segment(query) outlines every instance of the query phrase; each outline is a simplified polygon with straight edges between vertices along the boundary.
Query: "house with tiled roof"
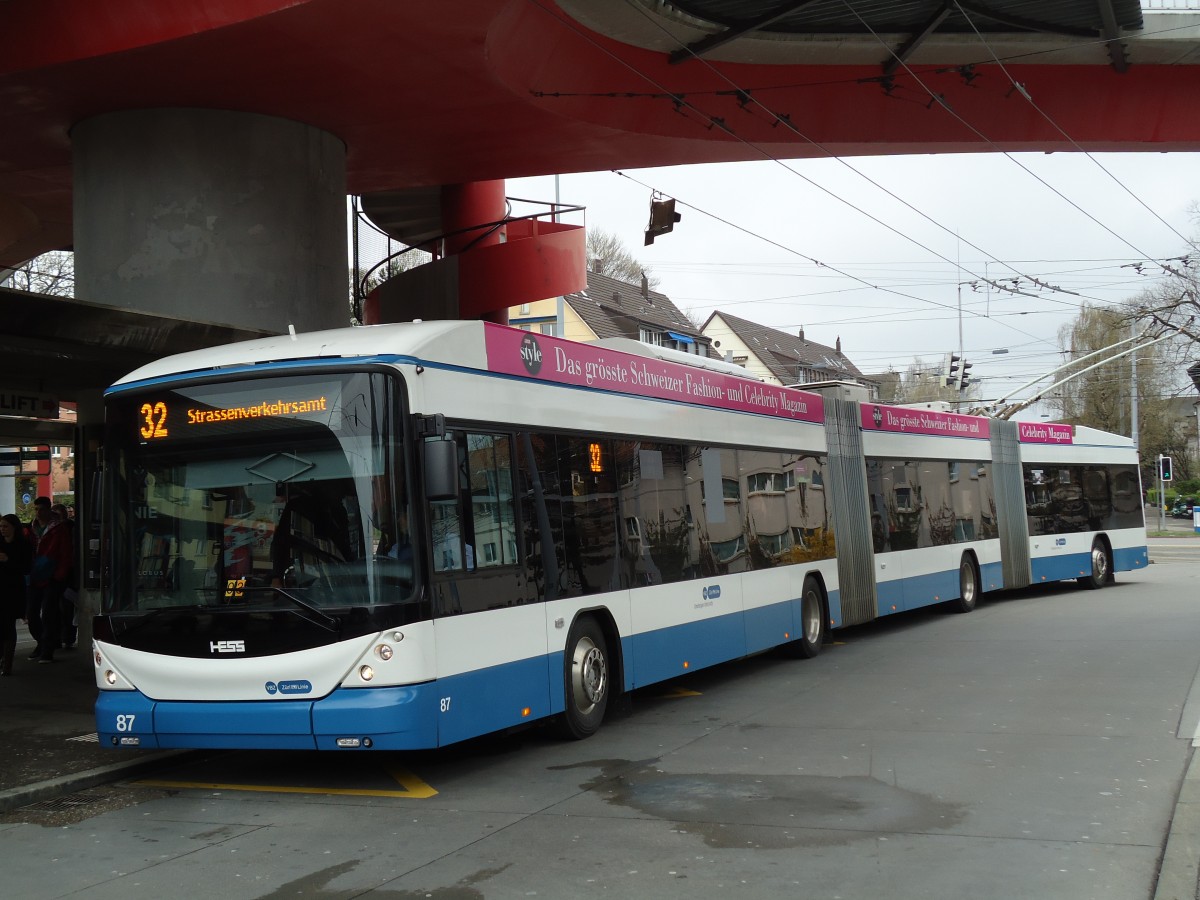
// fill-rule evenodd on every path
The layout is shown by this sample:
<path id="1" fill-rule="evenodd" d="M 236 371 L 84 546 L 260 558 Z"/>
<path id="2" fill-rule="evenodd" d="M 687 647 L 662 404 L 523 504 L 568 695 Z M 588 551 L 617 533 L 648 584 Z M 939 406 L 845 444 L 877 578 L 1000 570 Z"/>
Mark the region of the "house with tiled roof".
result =
<path id="1" fill-rule="evenodd" d="M 758 324 L 718 310 L 710 315 L 700 331 L 711 341 L 714 354 L 745 367 L 751 375 L 768 382 L 786 386 L 834 381 L 859 383 L 867 388 L 873 400 L 877 397 L 878 383 L 861 372 L 842 351 L 840 336 L 833 348 L 807 339 L 803 329 L 793 334 Z"/>
<path id="2" fill-rule="evenodd" d="M 645 281 L 636 285 L 590 271 L 587 276 L 587 286 L 583 291 L 509 308 L 509 324 L 515 327 L 584 342 L 613 338 L 629 338 L 650 345 L 706 356 L 715 356 L 709 339 L 662 293 L 650 289 Z"/>

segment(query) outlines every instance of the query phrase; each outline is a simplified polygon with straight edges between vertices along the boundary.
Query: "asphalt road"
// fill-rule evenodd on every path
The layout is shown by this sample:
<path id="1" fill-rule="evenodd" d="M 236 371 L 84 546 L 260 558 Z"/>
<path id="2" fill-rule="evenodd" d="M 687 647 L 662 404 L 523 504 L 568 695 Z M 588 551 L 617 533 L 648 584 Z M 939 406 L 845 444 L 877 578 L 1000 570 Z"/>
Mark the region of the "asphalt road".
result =
<path id="1" fill-rule="evenodd" d="M 183 891 L 226 898 L 294 897 L 469 898 L 583 897 L 630 898 L 1005 898 L 1154 898 L 1160 866 L 1191 760 L 1200 713 L 1200 541 L 1182 537 L 1151 543 L 1152 566 L 1098 592 L 1060 585 L 986 599 L 972 615 L 920 612 L 845 631 L 814 661 L 762 656 L 642 691 L 590 741 L 563 744 L 538 729 L 428 754 L 343 754 L 230 753 L 188 758 L 148 780 L 100 789 L 94 799 L 9 817 L 0 827 L 0 863 L 6 896 L 28 898 L 173 896 Z M 1183 836 L 1174 858 L 1194 896 L 1196 852 Z"/>

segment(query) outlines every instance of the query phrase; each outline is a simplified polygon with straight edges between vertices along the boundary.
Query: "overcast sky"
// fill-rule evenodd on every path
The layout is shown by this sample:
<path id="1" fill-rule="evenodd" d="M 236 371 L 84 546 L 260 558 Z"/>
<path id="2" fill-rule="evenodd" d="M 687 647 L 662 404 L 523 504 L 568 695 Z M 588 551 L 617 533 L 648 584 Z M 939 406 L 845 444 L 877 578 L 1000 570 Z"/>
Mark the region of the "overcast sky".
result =
<path id="1" fill-rule="evenodd" d="M 1074 317 L 1081 303 L 1110 304 L 1132 296 L 1154 283 L 1157 261 L 1185 255 L 1197 230 L 1188 208 L 1200 198 L 1200 154 L 1097 154 L 949 155 L 758 162 L 564 175 L 558 180 L 561 202 L 587 206 L 586 224 L 616 234 L 659 280 L 658 288 L 682 309 L 704 318 L 716 308 L 789 332 L 804 326 L 807 338 L 832 346 L 840 335 L 844 353 L 865 372 L 907 368 L 916 356 L 932 363 L 959 346 L 959 304 L 961 292 L 962 345 L 987 398 L 1005 393 L 1058 364 L 1056 332 Z M 672 232 L 643 247 L 652 188 L 676 199 L 682 219 Z M 509 180 L 509 196 L 553 201 L 554 177 Z M 983 278 L 1015 285 L 1033 298 L 987 288 Z M 1063 290 L 1038 288 L 1033 279 Z"/>

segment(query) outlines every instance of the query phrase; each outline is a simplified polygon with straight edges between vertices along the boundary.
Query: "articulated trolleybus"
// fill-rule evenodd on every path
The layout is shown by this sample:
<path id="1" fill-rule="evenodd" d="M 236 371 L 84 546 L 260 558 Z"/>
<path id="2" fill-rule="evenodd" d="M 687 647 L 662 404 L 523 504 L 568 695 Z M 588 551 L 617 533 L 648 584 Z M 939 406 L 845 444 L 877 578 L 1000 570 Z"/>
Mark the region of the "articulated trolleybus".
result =
<path id="1" fill-rule="evenodd" d="M 777 646 L 806 658 L 818 654 L 829 630 L 936 603 L 969 612 L 985 591 L 1074 578 L 1092 589 L 1147 562 L 1138 466 L 1130 440 L 1084 428 L 1014 422 L 864 403 L 756 382 L 712 361 L 587 345 L 478 322 L 425 322 L 285 336 L 172 357 L 136 371 L 107 391 L 103 605 L 94 625 L 98 731 L 104 746 L 164 748 L 427 749 L 546 718 L 575 739 L 596 732 L 613 695 Z"/>

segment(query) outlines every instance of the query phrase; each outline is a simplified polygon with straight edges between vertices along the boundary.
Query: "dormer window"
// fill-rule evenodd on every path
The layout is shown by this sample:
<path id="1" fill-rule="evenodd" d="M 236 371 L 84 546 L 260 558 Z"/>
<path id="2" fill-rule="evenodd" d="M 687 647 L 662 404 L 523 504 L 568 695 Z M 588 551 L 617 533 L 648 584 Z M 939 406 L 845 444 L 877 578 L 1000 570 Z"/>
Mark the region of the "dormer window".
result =
<path id="1" fill-rule="evenodd" d="M 646 344 L 654 346 L 663 346 L 665 336 L 663 332 L 641 326 L 639 329 L 639 341 Z"/>

